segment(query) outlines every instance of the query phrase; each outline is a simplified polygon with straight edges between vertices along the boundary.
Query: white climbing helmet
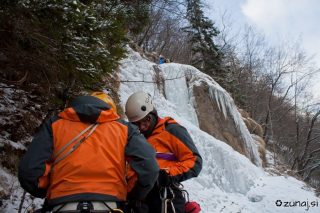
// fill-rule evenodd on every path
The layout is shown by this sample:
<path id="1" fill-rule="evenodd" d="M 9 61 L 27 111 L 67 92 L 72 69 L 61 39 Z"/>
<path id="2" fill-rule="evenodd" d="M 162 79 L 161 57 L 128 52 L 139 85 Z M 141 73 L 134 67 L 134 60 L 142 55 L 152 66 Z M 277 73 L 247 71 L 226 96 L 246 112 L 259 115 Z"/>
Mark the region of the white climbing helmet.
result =
<path id="1" fill-rule="evenodd" d="M 125 107 L 125 113 L 127 116 L 130 122 L 135 122 L 143 118 L 149 114 L 153 109 L 153 101 L 151 95 L 144 92 L 137 92 L 130 96 L 127 101 Z"/>

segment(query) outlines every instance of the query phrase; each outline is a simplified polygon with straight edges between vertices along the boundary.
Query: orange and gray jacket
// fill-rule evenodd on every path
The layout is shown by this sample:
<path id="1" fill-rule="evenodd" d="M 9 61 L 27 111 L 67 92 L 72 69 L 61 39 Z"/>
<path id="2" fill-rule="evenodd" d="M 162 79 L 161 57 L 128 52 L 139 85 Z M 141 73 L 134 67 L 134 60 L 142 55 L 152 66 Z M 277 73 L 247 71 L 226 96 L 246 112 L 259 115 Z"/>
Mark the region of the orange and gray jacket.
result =
<path id="1" fill-rule="evenodd" d="M 153 131 L 151 136 L 147 138 L 148 142 L 153 146 L 157 153 L 156 158 L 161 169 L 166 169 L 167 172 L 169 172 L 172 178 L 173 182 L 181 182 L 185 180 L 189 179 L 193 177 L 197 177 L 200 172 L 202 168 L 202 159 L 194 143 L 186 129 L 170 117 L 165 118 L 160 120 Z"/>
<path id="2" fill-rule="evenodd" d="M 121 119 L 111 108 L 108 104 L 95 97 L 85 96 L 76 98 L 69 107 L 59 114 L 58 117 L 53 117 L 47 121 L 41 131 L 37 133 L 30 145 L 23 159 L 19 164 L 19 172 L 18 176 L 22 187 L 28 192 L 36 197 L 47 197 L 50 206 L 55 206 L 62 203 L 77 201 L 97 201 L 101 200 L 106 201 L 122 201 L 126 200 L 127 195 L 136 199 L 141 199 L 147 194 L 154 184 L 158 176 L 159 167 L 155 158 L 156 153 L 153 148 L 139 132 L 137 127 Z M 70 141 L 92 123 L 99 123 L 99 125 L 91 135 L 87 138 L 72 152 L 65 158 L 53 166 L 54 156 Z M 125 157 L 131 157 L 130 166 L 136 173 L 135 177 L 130 179 L 130 183 L 126 183 L 126 164 Z M 89 131 L 71 144 L 72 145 L 61 153 L 62 157 L 67 151 L 88 134 Z"/>

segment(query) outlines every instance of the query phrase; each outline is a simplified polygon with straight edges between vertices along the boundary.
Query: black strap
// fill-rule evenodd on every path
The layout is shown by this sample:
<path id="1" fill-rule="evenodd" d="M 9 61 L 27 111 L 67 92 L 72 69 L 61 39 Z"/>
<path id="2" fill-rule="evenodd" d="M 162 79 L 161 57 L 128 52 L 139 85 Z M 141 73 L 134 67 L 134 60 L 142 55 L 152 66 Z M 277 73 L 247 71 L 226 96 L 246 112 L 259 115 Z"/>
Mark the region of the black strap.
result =
<path id="1" fill-rule="evenodd" d="M 59 212 L 59 210 L 60 210 L 68 203 L 63 203 L 58 209 L 58 210 L 53 213 Z"/>
<path id="2" fill-rule="evenodd" d="M 170 117 L 167 121 L 165 121 L 164 125 L 165 123 L 165 127 L 170 123 L 167 123 L 171 120 L 175 120 L 174 119 Z"/>
<path id="3" fill-rule="evenodd" d="M 103 201 L 102 202 L 111 212 L 112 213 L 116 212 L 108 205 Z"/>

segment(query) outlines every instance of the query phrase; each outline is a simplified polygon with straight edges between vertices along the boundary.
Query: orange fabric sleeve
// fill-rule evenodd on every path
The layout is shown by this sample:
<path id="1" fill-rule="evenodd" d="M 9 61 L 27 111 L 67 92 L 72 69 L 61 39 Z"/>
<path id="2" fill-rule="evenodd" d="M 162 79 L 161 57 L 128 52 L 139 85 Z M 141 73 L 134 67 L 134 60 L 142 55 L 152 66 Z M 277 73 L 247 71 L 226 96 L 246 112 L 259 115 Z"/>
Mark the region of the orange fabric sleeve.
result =
<path id="1" fill-rule="evenodd" d="M 45 162 L 46 169 L 44 175 L 39 178 L 39 187 L 45 189 L 47 189 L 50 182 L 50 171 L 52 164 L 52 160 L 50 160 Z"/>

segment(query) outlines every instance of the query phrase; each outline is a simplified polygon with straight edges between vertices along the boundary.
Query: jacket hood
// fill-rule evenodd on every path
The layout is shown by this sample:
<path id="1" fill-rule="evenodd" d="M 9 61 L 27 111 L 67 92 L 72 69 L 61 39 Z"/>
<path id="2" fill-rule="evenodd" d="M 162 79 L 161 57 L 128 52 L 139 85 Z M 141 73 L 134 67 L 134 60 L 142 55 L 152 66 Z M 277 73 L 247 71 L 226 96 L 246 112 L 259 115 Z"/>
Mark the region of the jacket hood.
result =
<path id="1" fill-rule="evenodd" d="M 65 109 L 65 110 L 58 114 L 58 116 L 64 119 L 75 121 L 94 123 L 102 123 L 104 122 L 116 120 L 120 118 L 108 104 L 101 100 L 95 97 L 91 96 L 83 96 L 75 98 L 70 104 L 69 107 Z"/>

